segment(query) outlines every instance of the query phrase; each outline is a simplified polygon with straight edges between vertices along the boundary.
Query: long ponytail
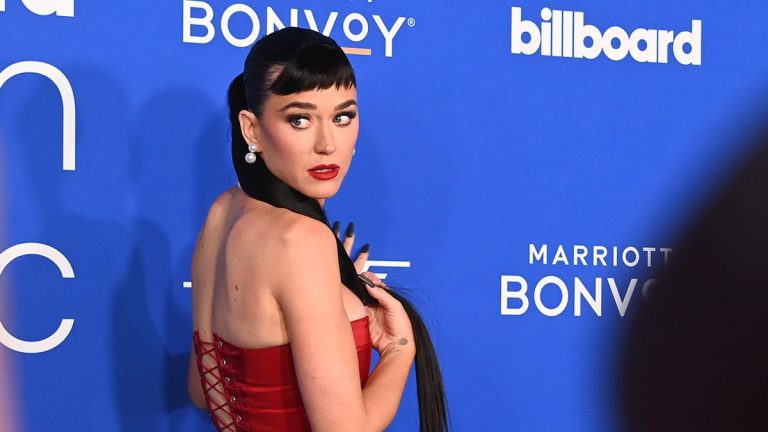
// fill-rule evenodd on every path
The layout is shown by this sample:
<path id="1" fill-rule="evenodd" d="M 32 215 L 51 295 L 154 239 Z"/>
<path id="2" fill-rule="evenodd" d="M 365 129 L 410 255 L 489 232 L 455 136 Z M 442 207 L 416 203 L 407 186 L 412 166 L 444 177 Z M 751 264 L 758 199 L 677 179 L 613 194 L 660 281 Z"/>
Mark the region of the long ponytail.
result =
<path id="1" fill-rule="evenodd" d="M 254 45 L 246 61 L 246 73 L 237 76 L 232 82 L 228 90 L 229 112 L 231 126 L 233 163 L 242 190 L 251 197 L 314 219 L 322 222 L 331 229 L 324 211 L 317 201 L 305 196 L 276 177 L 269 171 L 261 158 L 252 164 L 246 164 L 245 157 L 248 146 L 240 130 L 239 111 L 250 110 L 258 116 L 268 94 L 286 94 L 316 88 L 328 88 L 332 85 L 354 85 L 354 74 L 344 54 L 333 40 L 319 33 L 308 30 L 289 27 L 264 37 Z M 402 304 L 413 326 L 416 348 L 415 361 L 421 432 L 443 432 L 448 430 L 445 392 L 437 356 L 427 328 L 417 311 L 400 293 L 390 290 L 391 294 Z M 366 305 L 378 305 L 377 301 L 368 292 L 359 278 L 353 263 L 340 240 L 336 238 L 339 269 L 342 283 Z M 267 77 L 273 70 L 274 65 L 282 66 L 283 70 L 274 81 L 271 88 L 266 85 Z M 307 52 L 306 59 L 298 55 L 300 51 Z"/>

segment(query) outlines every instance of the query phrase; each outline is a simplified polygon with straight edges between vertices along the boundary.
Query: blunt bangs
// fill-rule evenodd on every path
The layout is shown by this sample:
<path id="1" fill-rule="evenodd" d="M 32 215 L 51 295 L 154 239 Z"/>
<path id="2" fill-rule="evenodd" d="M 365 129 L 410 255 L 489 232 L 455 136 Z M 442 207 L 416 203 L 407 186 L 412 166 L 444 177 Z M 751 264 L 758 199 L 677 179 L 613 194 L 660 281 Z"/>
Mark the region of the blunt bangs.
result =
<path id="1" fill-rule="evenodd" d="M 299 48 L 291 59 L 287 62 L 269 87 L 271 94 L 286 95 L 305 91 L 329 89 L 333 86 L 337 88 L 343 87 L 347 88 L 356 86 L 354 71 L 349 61 L 344 53 L 340 48 L 313 42 L 308 42 Z"/>

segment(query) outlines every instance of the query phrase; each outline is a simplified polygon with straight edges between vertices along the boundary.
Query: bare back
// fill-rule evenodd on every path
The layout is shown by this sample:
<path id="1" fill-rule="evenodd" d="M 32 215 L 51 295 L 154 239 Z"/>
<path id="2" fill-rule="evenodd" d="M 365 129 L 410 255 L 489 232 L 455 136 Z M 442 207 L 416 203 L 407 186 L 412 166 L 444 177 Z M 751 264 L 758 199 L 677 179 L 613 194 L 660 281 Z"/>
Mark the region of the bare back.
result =
<path id="1" fill-rule="evenodd" d="M 233 344 L 243 347 L 264 347 L 282 345 L 290 342 L 282 312 L 276 298 L 281 276 L 271 269 L 277 267 L 273 257 L 285 255 L 277 253 L 284 241 L 283 234 L 295 223 L 318 223 L 306 217 L 250 198 L 240 188 L 232 188 L 225 192 L 213 203 L 196 245 L 192 265 L 193 325 L 202 340 L 211 341 L 213 332 Z M 365 316 L 365 310 L 358 298 L 344 287 L 342 296 L 345 310 L 350 321 Z M 302 262 L 289 263 L 292 270 L 298 272 L 302 271 Z"/>

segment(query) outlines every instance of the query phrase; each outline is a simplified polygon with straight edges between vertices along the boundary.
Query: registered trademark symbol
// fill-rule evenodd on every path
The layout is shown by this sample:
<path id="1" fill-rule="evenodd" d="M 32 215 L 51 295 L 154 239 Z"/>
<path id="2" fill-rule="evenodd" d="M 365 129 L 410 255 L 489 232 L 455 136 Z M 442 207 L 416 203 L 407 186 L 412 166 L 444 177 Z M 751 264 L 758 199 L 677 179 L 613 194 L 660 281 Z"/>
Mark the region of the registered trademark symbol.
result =
<path id="1" fill-rule="evenodd" d="M 408 26 L 410 27 L 414 27 L 416 23 L 416 20 L 413 18 L 408 18 L 407 23 Z"/>

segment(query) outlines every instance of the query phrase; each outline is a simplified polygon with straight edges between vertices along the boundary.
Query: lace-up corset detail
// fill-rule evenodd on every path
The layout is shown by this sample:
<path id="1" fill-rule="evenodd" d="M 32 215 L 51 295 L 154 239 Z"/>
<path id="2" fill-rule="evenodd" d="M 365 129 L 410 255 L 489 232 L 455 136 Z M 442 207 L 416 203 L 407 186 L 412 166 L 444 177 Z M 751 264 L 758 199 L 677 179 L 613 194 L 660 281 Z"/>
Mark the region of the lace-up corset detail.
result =
<path id="1" fill-rule="evenodd" d="M 195 330 L 193 337 L 198 369 L 211 418 L 218 431 L 234 432 L 281 431 L 311 431 L 310 426 L 302 403 L 289 344 L 263 348 L 242 348 L 231 344 L 214 333 L 212 342 L 202 341 Z M 350 323 L 352 327 L 358 354 L 358 362 L 361 384 L 366 382 L 371 363 L 371 342 L 367 316 Z"/>

